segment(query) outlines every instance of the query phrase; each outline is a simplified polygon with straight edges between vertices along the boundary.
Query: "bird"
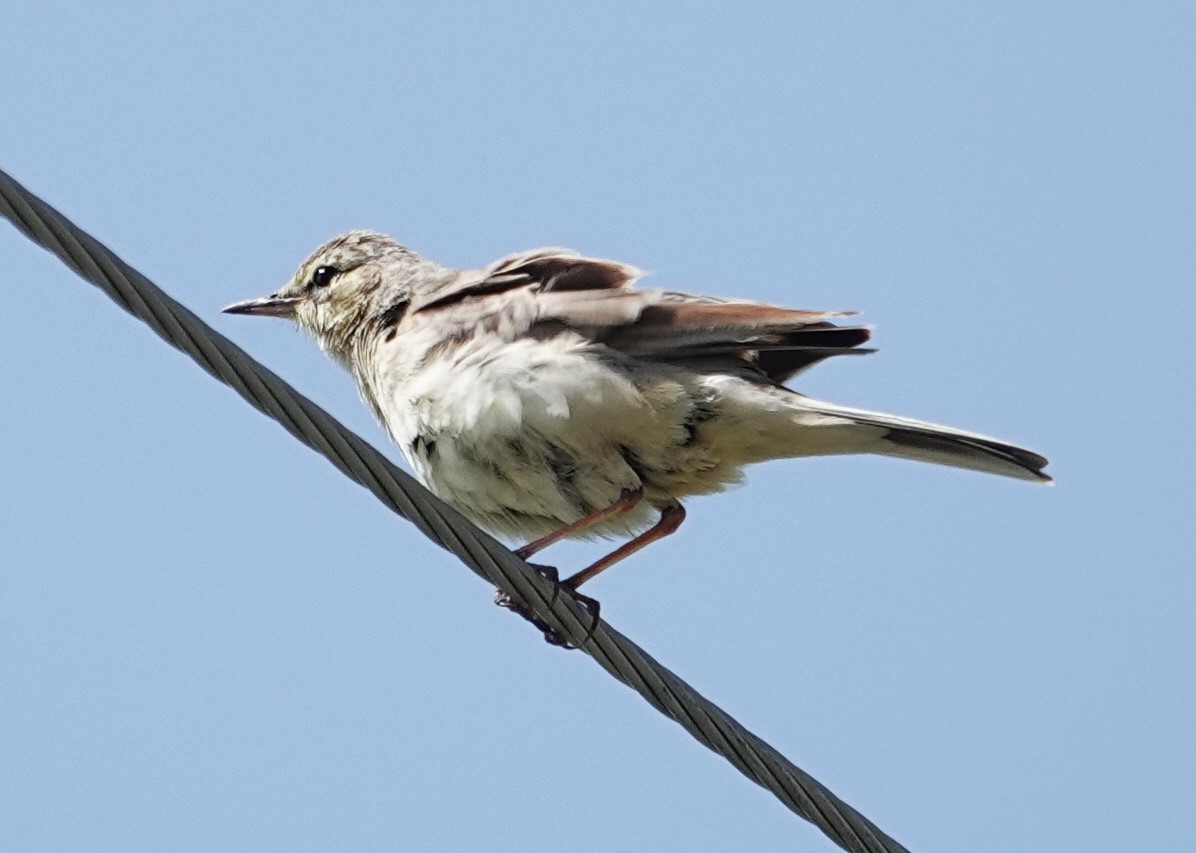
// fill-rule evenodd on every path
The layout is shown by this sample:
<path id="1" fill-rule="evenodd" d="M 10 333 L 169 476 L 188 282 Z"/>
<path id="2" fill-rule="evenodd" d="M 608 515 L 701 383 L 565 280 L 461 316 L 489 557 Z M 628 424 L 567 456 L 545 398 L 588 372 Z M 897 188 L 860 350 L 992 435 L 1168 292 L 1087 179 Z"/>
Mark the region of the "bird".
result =
<path id="1" fill-rule="evenodd" d="M 525 540 L 515 552 L 525 560 L 564 538 L 623 537 L 621 545 L 559 583 L 598 616 L 598 602 L 576 591 L 605 569 L 676 531 L 685 519 L 684 498 L 718 492 L 741 481 L 745 466 L 777 458 L 876 453 L 1050 484 L 1046 457 L 984 435 L 913 419 L 816 400 L 786 386 L 793 377 L 828 358 L 869 353 L 870 327 L 852 324 L 853 312 L 791 309 L 753 301 L 637 287 L 643 273 L 633 266 L 552 247 L 511 254 L 479 269 L 459 270 L 428 260 L 380 232 L 356 229 L 331 239 L 311 254 L 287 283 L 270 295 L 229 305 L 224 313 L 291 319 L 354 377 L 364 400 L 425 486 L 482 528 L 511 540 Z M 536 623 L 551 643 L 569 645 L 521 605 L 500 593 L 497 601 Z M 555 569 L 535 566 L 556 580 Z"/>

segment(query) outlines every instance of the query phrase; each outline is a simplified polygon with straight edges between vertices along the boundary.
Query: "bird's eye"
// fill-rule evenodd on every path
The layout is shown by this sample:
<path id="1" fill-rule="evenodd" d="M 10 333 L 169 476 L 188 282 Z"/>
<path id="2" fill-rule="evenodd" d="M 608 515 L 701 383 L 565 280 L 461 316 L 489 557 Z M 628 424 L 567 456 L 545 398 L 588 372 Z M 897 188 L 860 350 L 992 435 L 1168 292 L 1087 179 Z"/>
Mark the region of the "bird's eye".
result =
<path id="1" fill-rule="evenodd" d="M 311 284 L 315 287 L 325 287 L 329 285 L 333 279 L 340 271 L 334 267 L 328 266 L 319 266 L 313 273 L 311 277 Z"/>

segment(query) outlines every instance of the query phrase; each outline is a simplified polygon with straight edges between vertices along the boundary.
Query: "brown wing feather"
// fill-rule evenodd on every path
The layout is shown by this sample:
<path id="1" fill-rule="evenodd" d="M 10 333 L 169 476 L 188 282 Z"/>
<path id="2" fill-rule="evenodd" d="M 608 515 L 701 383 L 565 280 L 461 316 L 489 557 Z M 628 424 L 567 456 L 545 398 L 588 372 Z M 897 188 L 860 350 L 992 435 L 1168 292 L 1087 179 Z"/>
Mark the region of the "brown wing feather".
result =
<path id="1" fill-rule="evenodd" d="M 480 271 L 466 273 L 410 313 L 437 311 L 442 322 L 463 311 L 457 322 L 466 322 L 476 311 L 479 317 L 518 309 L 527 312 L 528 331 L 568 327 L 625 354 L 669 361 L 688 361 L 750 369 L 780 383 L 818 362 L 835 355 L 871 352 L 858 348 L 871 334 L 864 326 L 836 326 L 831 321 L 851 313 L 789 309 L 755 302 L 632 288 L 641 273 L 633 267 L 613 261 L 586 258 L 566 249 L 547 248 L 506 256 Z M 485 299 L 482 305 L 461 305 Z"/>
<path id="2" fill-rule="evenodd" d="M 746 344 L 766 341 L 771 336 L 783 335 L 815 328 L 835 328 L 826 322 L 830 319 L 847 315 L 841 312 L 829 312 L 788 309 L 752 302 L 715 300 L 705 297 L 695 297 L 685 302 L 683 294 L 662 294 L 661 302 L 645 307 L 636 323 L 614 330 L 602 339 L 604 343 L 630 353 L 652 353 L 705 344 Z"/>
<path id="3" fill-rule="evenodd" d="M 787 309 L 753 302 L 722 300 L 706 297 L 688 297 L 682 294 L 664 294 L 662 302 L 646 307 L 635 322 L 611 330 L 598 338 L 604 343 L 627 353 L 676 361 L 720 356 L 753 366 L 774 382 L 784 382 L 802 370 L 834 355 L 867 353 L 871 350 L 857 348 L 870 338 L 870 329 L 860 326 L 835 326 L 829 319 L 851 315 L 846 312 L 830 312 Z"/>
<path id="4" fill-rule="evenodd" d="M 497 261 L 484 271 L 488 279 L 521 279 L 523 284 L 536 284 L 544 291 L 615 289 L 628 287 L 642 276 L 642 272 L 634 267 L 615 261 L 584 257 L 568 249 L 546 248 L 507 256 Z"/>
<path id="5" fill-rule="evenodd" d="M 510 255 L 500 259 L 482 270 L 463 273 L 443 291 L 414 310 L 419 311 L 438 309 L 470 299 L 487 296 L 526 287 L 536 292 L 573 292 L 618 290 L 628 288 L 643 274 L 638 269 L 615 261 L 587 258 L 567 249 L 547 248 Z"/>

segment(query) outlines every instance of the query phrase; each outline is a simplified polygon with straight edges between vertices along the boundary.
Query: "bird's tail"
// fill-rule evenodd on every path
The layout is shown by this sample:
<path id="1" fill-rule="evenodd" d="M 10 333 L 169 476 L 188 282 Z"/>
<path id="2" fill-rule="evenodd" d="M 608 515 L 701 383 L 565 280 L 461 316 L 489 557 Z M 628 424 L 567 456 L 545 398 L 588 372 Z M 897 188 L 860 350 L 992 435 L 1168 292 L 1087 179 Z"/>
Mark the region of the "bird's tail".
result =
<path id="1" fill-rule="evenodd" d="M 871 453 L 929 462 L 1039 482 L 1050 483 L 1052 478 L 1043 472 L 1049 461 L 1037 453 L 987 436 L 911 419 L 827 403 L 801 396 L 793 403 L 797 410 L 796 456 L 808 453 Z"/>

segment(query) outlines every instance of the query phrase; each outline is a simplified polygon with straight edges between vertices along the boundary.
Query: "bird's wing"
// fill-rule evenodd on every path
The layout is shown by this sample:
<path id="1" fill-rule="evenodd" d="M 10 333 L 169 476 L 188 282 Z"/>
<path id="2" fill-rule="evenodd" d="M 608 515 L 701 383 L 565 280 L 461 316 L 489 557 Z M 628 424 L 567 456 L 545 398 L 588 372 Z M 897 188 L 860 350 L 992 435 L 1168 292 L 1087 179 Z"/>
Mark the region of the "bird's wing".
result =
<path id="1" fill-rule="evenodd" d="M 438 310 L 459 303 L 509 291 L 525 289 L 538 293 L 619 290 L 628 288 L 643 274 L 638 269 L 618 262 L 586 258 L 568 249 L 550 247 L 508 255 L 480 270 L 466 271 L 459 274 L 415 307 L 415 311 Z"/>
<path id="2" fill-rule="evenodd" d="M 447 333 L 463 331 L 482 323 L 519 335 L 567 328 L 627 355 L 673 362 L 688 361 L 739 368 L 749 367 L 781 383 L 800 371 L 833 355 L 870 352 L 857 347 L 869 339 L 869 329 L 859 326 L 838 326 L 831 322 L 850 313 L 787 309 L 755 302 L 633 288 L 641 271 L 614 261 L 590 259 L 564 249 L 549 248 L 508 256 L 479 271 L 460 274 L 411 310 L 443 325 Z"/>
<path id="3" fill-rule="evenodd" d="M 773 381 L 782 382 L 823 359 L 842 354 L 860 354 L 872 351 L 857 348 L 871 337 L 869 329 L 862 326 L 837 326 L 831 321 L 852 315 L 848 312 L 818 311 L 783 308 L 756 302 L 664 292 L 654 304 L 645 307 L 636 321 L 609 330 L 599 339 L 605 344 L 628 354 L 670 361 L 699 360 L 715 365 L 724 359 L 757 369 Z"/>

